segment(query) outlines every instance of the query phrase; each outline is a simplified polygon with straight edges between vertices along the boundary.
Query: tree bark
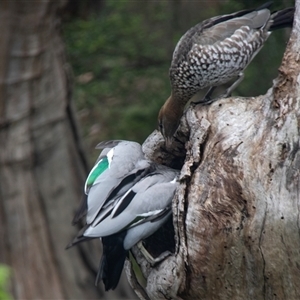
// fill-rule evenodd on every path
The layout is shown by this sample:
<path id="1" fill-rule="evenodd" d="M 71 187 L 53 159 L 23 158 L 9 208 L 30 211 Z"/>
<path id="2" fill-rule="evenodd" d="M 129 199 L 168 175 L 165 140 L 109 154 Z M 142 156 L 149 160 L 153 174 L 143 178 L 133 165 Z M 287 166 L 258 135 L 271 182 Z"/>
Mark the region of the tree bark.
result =
<path id="1" fill-rule="evenodd" d="M 83 245 L 65 252 L 65 247 L 77 233 L 77 229 L 71 227 L 71 219 L 82 195 L 82 188 L 88 169 L 81 145 L 74 111 L 72 105 L 71 85 L 62 42 L 59 32 L 59 11 L 65 4 L 65 0 L 49 1 L 31 1 L 1 0 L 0 6 L 0 91 L 0 262 L 9 265 L 12 270 L 11 292 L 15 299 L 97 299 L 105 294 L 94 286 L 95 274 L 101 253 L 98 243 Z M 128 288 L 121 284 L 120 289 L 103 297 L 115 298 L 132 296 Z"/>
<path id="2" fill-rule="evenodd" d="M 129 279 L 141 299 L 300 299 L 300 152 L 299 148 L 300 126 L 300 67 L 299 60 L 300 38 L 300 1 L 298 0 L 294 26 L 279 72 L 273 86 L 266 95 L 254 98 L 230 98 L 220 100 L 209 106 L 197 106 L 189 108 L 181 125 L 178 138 L 189 136 L 189 141 L 183 141 L 181 148 L 179 143 L 174 151 L 181 154 L 180 160 L 186 155 L 181 172 L 180 186 L 176 193 L 173 204 L 173 220 L 175 231 L 176 249 L 174 254 L 155 267 L 150 267 L 136 247 L 133 252 L 146 280 L 144 285 L 139 282 L 128 261 L 126 266 Z M 143 145 L 148 156 L 159 162 L 175 166 L 178 156 L 162 151 L 163 143 L 160 133 L 154 132 Z"/>

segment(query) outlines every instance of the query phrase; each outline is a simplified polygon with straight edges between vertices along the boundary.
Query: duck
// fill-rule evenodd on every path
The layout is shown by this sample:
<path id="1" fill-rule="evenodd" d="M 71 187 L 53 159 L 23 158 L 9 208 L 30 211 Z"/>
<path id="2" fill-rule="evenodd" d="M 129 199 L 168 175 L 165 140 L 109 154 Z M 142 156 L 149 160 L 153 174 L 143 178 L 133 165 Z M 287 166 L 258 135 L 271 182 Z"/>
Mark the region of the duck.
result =
<path id="1" fill-rule="evenodd" d="M 165 139 L 166 145 L 169 149 L 172 142 L 173 137 L 178 127 L 186 105 L 193 96 L 203 89 L 208 88 L 208 92 L 204 98 L 196 103 L 209 104 L 218 99 L 228 97 L 243 79 L 245 69 L 261 49 L 272 32 L 277 29 L 293 25 L 295 7 L 290 7 L 271 14 L 269 7 L 273 2 L 268 2 L 258 8 L 249 10 L 244 10 L 225 15 L 215 16 L 200 23 L 188 30 L 181 38 L 175 47 L 169 72 L 171 87 L 171 94 L 159 111 L 158 118 L 159 129 Z M 212 99 L 211 96 L 215 88 L 234 79 L 237 78 L 235 82 L 227 89 L 225 93 L 217 98 Z"/>
<path id="2" fill-rule="evenodd" d="M 121 195 L 122 195 L 141 178 L 146 174 L 151 171 L 151 162 L 145 158 L 141 145 L 136 142 L 121 140 L 113 140 L 111 141 L 103 141 L 96 146 L 96 149 L 101 149 L 102 151 L 96 161 L 85 182 L 84 189 L 85 197 L 83 202 L 74 217 L 73 223 L 76 223 L 82 216 L 86 215 L 86 223 L 91 224 L 104 205 L 104 208 L 111 207 L 112 202 Z"/>
<path id="3" fill-rule="evenodd" d="M 158 258 L 153 258 L 142 245 L 142 241 L 161 228 L 172 215 L 172 202 L 178 183 L 179 171 L 146 159 L 139 144 L 134 142 L 126 141 L 102 142 L 99 147 L 104 148 L 87 178 L 84 189 L 87 194 L 87 207 L 86 224 L 67 248 L 91 239 L 100 238 L 103 245 L 103 251 L 96 280 L 96 285 L 102 280 L 106 291 L 117 288 L 125 260 L 131 248 L 138 244 L 146 259 L 153 265 L 165 258 L 170 253 L 162 253 Z"/>

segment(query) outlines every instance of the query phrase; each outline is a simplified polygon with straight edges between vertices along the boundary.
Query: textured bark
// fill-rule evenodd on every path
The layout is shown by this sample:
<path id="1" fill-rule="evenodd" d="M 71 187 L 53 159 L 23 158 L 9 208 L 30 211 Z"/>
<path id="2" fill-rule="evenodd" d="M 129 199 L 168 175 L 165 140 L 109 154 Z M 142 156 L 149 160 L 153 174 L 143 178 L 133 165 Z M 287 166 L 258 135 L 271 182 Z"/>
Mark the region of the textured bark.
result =
<path id="1" fill-rule="evenodd" d="M 178 143 L 176 152 L 186 156 L 181 173 L 180 184 L 173 203 L 173 217 L 177 247 L 175 253 L 157 266 L 151 269 L 137 249 L 133 249 L 135 256 L 147 281 L 143 286 L 139 284 L 129 263 L 126 268 L 132 285 L 137 289 L 142 287 L 144 294 L 139 290 L 140 299 L 300 299 L 300 152 L 299 147 L 300 109 L 300 67 L 299 60 L 300 38 L 300 4 L 299 0 L 295 24 L 274 87 L 268 91 L 266 95 L 254 98 L 229 98 L 218 101 L 209 106 L 190 107 L 181 128 L 183 137 L 189 131 L 189 141 L 185 142 L 185 148 Z M 159 133 L 155 132 L 143 145 L 148 157 L 174 166 L 177 157 L 162 150 L 163 143 Z"/>
<path id="2" fill-rule="evenodd" d="M 15 299 L 94 299 L 103 296 L 103 292 L 94 286 L 95 274 L 101 253 L 98 243 L 85 245 L 65 251 L 65 247 L 77 233 L 77 229 L 71 227 L 71 219 L 82 195 L 83 182 L 87 172 L 87 165 L 83 155 L 71 101 L 70 83 L 63 45 L 59 33 L 59 21 L 58 12 L 66 0 L 49 1 L 31 1 L 1 0 L 0 5 L 0 23 L 1 27 L 0 42 L 0 215 L 0 262 L 9 265 L 12 270 L 12 278 L 11 291 Z M 118 293 L 109 293 L 105 297 L 109 298 L 131 297 L 128 288 L 121 285 Z"/>

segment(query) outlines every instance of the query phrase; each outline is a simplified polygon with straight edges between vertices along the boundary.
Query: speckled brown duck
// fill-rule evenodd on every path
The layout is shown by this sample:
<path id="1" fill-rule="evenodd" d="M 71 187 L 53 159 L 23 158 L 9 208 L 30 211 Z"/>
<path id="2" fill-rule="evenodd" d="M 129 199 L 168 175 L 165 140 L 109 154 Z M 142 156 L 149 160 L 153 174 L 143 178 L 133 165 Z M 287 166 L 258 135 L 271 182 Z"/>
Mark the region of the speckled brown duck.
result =
<path id="1" fill-rule="evenodd" d="M 292 26 L 294 13 L 294 8 L 288 8 L 272 13 L 269 9 L 271 1 L 258 8 L 253 10 L 245 10 L 226 15 L 217 16 L 204 21 L 189 29 L 181 38 L 175 48 L 169 73 L 172 91 L 170 96 L 160 110 L 158 118 L 160 131 L 166 139 L 166 143 L 170 142 L 173 136 L 176 131 L 185 106 L 190 99 L 200 90 L 206 88 L 210 88 L 203 100 L 198 102 L 211 102 L 210 96 L 214 88 L 231 80 L 237 77 L 237 80 L 230 86 L 222 97 L 227 97 L 242 80 L 244 70 L 260 50 L 273 30 L 285 27 Z"/>

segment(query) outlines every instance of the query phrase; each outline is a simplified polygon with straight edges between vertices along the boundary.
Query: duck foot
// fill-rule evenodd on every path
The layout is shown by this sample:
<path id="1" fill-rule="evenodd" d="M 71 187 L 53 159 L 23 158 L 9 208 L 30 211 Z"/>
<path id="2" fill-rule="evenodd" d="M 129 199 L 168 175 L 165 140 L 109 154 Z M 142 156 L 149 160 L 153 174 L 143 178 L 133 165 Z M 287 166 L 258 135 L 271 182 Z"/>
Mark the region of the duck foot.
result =
<path id="1" fill-rule="evenodd" d="M 226 92 L 214 98 L 210 97 L 212 96 L 212 94 L 216 88 L 216 86 L 214 86 L 210 87 L 205 96 L 201 100 L 197 101 L 193 101 L 192 104 L 195 105 L 201 104 L 204 105 L 208 105 L 222 98 L 225 98 L 230 97 L 233 91 L 240 83 L 244 78 L 244 74 L 242 71 L 238 76 L 237 80 L 226 90 Z"/>
<path id="2" fill-rule="evenodd" d="M 213 92 L 216 88 L 216 86 L 213 86 L 209 88 L 209 89 L 205 95 L 201 100 L 197 101 L 193 101 L 192 104 L 194 105 L 203 104 L 201 105 L 206 105 L 210 104 L 216 100 L 217 99 L 212 99 L 211 96 Z"/>

